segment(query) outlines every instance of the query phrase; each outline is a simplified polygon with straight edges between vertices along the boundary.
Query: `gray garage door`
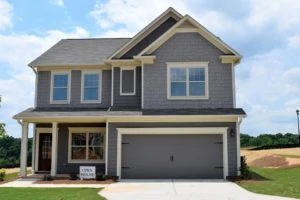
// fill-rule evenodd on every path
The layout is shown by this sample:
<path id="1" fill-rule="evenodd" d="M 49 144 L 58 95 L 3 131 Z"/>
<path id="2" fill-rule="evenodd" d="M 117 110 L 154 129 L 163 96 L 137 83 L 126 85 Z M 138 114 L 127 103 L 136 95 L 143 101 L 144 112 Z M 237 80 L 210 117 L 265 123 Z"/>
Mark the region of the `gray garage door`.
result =
<path id="1" fill-rule="evenodd" d="M 123 135 L 122 146 L 121 174 L 122 178 L 141 179 L 212 179 L 223 179 L 223 157 L 222 136 L 217 134 L 213 135 L 209 134 L 201 135 Z"/>

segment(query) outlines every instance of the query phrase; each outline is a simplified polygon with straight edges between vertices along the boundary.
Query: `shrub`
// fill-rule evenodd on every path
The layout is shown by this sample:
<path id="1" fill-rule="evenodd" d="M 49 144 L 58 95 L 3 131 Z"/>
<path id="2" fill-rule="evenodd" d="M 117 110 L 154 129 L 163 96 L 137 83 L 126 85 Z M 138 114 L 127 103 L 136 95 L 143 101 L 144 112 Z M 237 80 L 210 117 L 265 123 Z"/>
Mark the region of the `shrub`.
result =
<path id="1" fill-rule="evenodd" d="M 6 173 L 5 169 L 0 169 L 0 181 L 4 181 L 4 180 Z"/>
<path id="2" fill-rule="evenodd" d="M 72 180 L 77 180 L 78 178 L 77 174 L 76 173 L 72 173 L 69 175 L 69 179 Z"/>
<path id="3" fill-rule="evenodd" d="M 249 168 L 246 162 L 246 160 L 245 156 L 241 156 L 241 165 L 240 169 L 241 173 L 241 178 L 244 179 L 251 179 L 251 173 Z"/>
<path id="4" fill-rule="evenodd" d="M 44 175 L 43 180 L 44 181 L 50 181 L 54 180 L 55 177 L 52 176 L 47 174 L 48 175 Z"/>
<path id="5" fill-rule="evenodd" d="M 96 176 L 96 180 L 99 181 L 103 181 L 108 179 L 108 176 L 102 173 L 97 173 Z"/>

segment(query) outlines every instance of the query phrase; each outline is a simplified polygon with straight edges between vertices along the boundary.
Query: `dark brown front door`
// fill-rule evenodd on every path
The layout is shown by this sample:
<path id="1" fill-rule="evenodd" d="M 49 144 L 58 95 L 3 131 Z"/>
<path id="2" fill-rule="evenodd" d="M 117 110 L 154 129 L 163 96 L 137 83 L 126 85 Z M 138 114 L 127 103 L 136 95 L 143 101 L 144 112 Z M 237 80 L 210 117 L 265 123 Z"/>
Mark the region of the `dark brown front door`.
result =
<path id="1" fill-rule="evenodd" d="M 41 133 L 39 139 L 39 165 L 38 170 L 41 171 L 50 171 L 51 167 L 51 163 L 52 143 L 52 134 L 48 133 Z"/>

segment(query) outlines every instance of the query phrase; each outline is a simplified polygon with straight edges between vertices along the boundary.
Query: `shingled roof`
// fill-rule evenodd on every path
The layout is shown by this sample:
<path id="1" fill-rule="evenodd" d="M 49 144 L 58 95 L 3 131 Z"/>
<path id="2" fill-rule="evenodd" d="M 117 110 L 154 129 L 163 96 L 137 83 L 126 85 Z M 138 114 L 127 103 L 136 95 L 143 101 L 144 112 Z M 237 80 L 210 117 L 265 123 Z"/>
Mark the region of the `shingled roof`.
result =
<path id="1" fill-rule="evenodd" d="M 105 59 L 115 52 L 118 49 L 131 38 L 94 38 L 92 39 L 62 39 L 56 44 L 44 53 L 29 64 L 29 66 L 53 66 L 57 65 L 60 66 L 66 65 L 70 66 L 71 65 L 98 65 L 103 63 Z"/>

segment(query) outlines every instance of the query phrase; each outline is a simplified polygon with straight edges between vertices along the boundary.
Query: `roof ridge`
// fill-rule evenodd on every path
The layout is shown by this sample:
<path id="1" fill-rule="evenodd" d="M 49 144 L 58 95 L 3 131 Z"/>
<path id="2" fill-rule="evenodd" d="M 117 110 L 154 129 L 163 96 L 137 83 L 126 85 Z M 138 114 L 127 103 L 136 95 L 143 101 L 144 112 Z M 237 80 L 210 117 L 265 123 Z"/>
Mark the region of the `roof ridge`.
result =
<path id="1" fill-rule="evenodd" d="M 127 37 L 122 38 L 67 38 L 62 40 L 101 40 L 104 39 L 102 40 L 109 39 L 132 39 L 130 37 L 126 38 Z"/>

